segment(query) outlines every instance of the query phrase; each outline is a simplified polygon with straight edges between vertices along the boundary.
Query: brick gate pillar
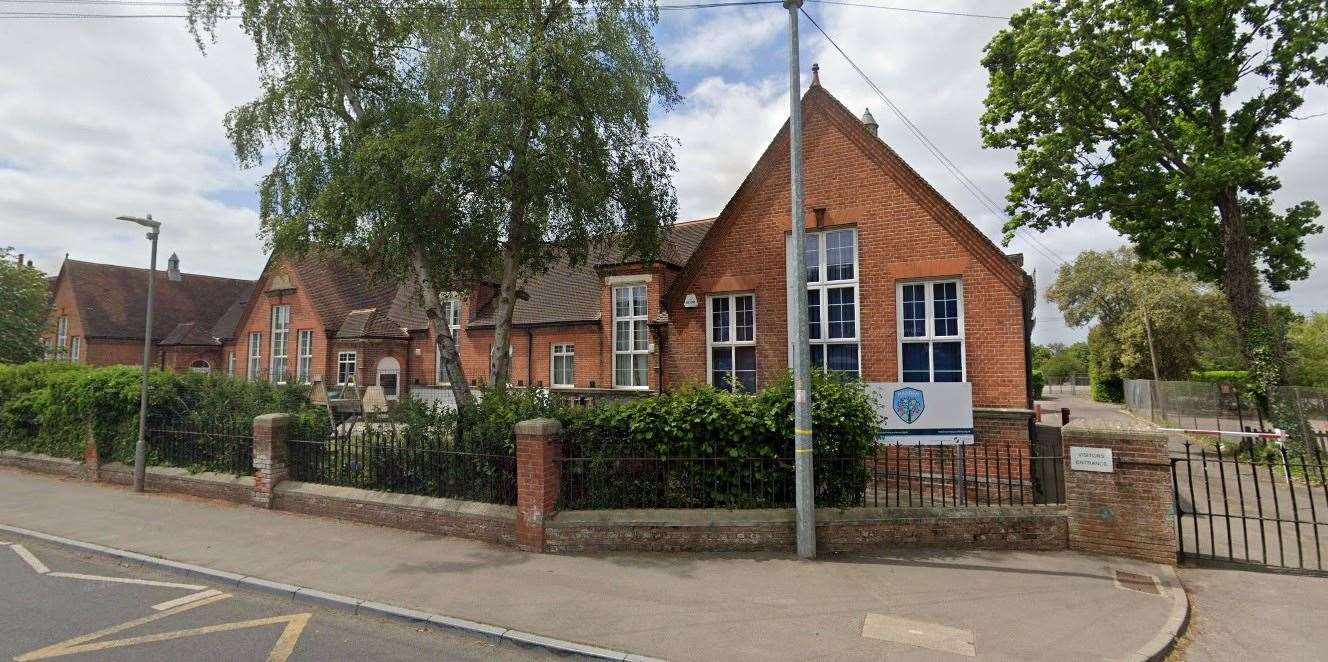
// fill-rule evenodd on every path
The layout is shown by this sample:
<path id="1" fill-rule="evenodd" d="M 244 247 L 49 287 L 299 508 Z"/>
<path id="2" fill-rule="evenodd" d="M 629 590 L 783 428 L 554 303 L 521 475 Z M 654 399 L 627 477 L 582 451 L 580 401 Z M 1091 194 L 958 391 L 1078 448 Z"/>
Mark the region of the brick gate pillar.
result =
<path id="1" fill-rule="evenodd" d="M 558 437 L 562 426 L 557 420 L 542 418 L 519 422 L 515 427 L 517 467 L 517 504 L 516 537 L 517 547 L 522 550 L 540 552 L 544 551 L 546 518 L 555 512 L 560 486 L 559 464 L 562 450 Z"/>
<path id="2" fill-rule="evenodd" d="M 279 483 L 287 479 L 289 475 L 287 461 L 288 454 L 287 437 L 290 415 L 283 413 L 274 413 L 255 417 L 253 424 L 253 473 L 254 485 L 251 500 L 252 505 L 263 508 L 271 508 L 273 501 L 273 488 Z"/>
<path id="3" fill-rule="evenodd" d="M 1069 548 L 1080 551 L 1135 558 L 1175 566 L 1177 559 L 1177 545 L 1172 480 L 1166 435 L 1145 426 L 1098 421 L 1076 420 L 1061 429 L 1067 466 L 1065 471 L 1068 512 Z"/>
<path id="4" fill-rule="evenodd" d="M 84 450 L 83 454 L 84 470 L 84 480 L 97 481 L 100 479 L 99 467 L 100 469 L 100 458 L 98 449 L 97 449 L 93 423 L 90 419 L 86 424 L 84 439 Z"/>

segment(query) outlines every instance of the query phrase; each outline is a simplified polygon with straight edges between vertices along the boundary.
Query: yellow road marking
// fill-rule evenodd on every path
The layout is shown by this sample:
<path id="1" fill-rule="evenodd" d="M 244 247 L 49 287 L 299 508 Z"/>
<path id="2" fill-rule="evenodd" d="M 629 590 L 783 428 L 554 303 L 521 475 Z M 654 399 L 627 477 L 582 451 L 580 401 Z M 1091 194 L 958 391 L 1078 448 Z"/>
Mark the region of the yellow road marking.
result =
<path id="1" fill-rule="evenodd" d="M 222 593 L 215 589 L 210 589 L 157 604 L 152 606 L 153 610 L 162 611 L 198 600 Z"/>
<path id="2" fill-rule="evenodd" d="M 145 624 L 198 607 L 213 603 L 228 598 L 230 594 L 221 594 L 212 598 L 201 600 L 155 614 L 64 641 L 14 658 L 15 662 L 22 662 L 29 660 L 43 659 L 56 656 L 54 652 L 62 650 L 104 637 L 118 632 Z M 57 653 L 61 655 L 68 653 Z"/>
<path id="3" fill-rule="evenodd" d="M 21 544 L 14 544 L 10 546 L 12 550 L 16 552 L 33 570 L 39 574 L 46 574 L 50 573 L 50 569 L 46 566 Z"/>
<path id="4" fill-rule="evenodd" d="M 60 572 L 50 572 L 49 576 L 95 581 L 99 581 L 176 588 L 198 591 L 208 587 L 199 585 L 139 579 L 116 577 Z"/>

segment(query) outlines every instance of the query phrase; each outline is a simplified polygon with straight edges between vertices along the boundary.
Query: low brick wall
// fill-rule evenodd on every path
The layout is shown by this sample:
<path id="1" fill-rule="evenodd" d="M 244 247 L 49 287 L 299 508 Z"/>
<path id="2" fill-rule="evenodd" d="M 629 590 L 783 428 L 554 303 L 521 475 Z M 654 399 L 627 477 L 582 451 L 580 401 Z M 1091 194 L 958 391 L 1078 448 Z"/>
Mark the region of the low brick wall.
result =
<path id="1" fill-rule="evenodd" d="M 76 460 L 45 455 L 11 450 L 0 450 L 0 466 L 9 466 L 37 472 L 74 477 L 84 477 L 84 464 Z"/>
<path id="2" fill-rule="evenodd" d="M 191 473 L 185 469 L 170 467 L 148 466 L 145 473 L 145 489 L 184 494 L 206 498 L 220 499 L 237 503 L 246 503 L 250 501 L 253 488 L 253 478 L 249 476 L 239 476 L 210 472 Z M 100 467 L 100 480 L 122 485 L 133 485 L 133 467 L 119 463 L 105 463 Z"/>
<path id="3" fill-rule="evenodd" d="M 516 507 L 384 492 L 293 481 L 283 481 L 273 487 L 272 508 L 312 515 L 333 517 L 354 521 L 439 535 L 461 537 L 507 545 L 515 544 Z"/>
<path id="4" fill-rule="evenodd" d="M 820 509 L 817 513 L 818 548 L 828 552 L 879 552 L 902 546 L 1022 550 L 1065 550 L 1067 543 L 1066 510 L 1061 506 L 1024 506 L 1018 507 L 934 508 L 858 508 L 843 510 Z M 744 510 L 618 510 L 558 512 L 545 523 L 545 548 L 549 551 L 574 552 L 601 551 L 742 551 L 791 551 L 796 545 L 794 509 Z"/>

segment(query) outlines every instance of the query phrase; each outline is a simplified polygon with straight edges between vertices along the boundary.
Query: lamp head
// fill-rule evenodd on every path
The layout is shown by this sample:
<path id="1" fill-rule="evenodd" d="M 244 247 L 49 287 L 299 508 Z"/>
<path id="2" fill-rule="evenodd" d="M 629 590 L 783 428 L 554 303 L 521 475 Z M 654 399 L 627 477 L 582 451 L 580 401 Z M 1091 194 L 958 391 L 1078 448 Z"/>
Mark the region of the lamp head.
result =
<path id="1" fill-rule="evenodd" d="M 130 216 L 117 216 L 116 219 L 124 221 L 131 222 L 147 227 L 155 231 L 160 229 L 161 223 L 152 219 L 150 214 L 145 218 Z"/>

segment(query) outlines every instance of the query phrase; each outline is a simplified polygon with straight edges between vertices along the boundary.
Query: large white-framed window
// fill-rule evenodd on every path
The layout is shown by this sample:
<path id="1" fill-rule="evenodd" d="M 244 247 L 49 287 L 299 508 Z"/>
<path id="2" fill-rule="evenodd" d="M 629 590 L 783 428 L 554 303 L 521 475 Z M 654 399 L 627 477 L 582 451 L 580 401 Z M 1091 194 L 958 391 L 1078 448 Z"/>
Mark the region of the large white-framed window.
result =
<path id="1" fill-rule="evenodd" d="M 645 284 L 613 287 L 613 307 L 614 387 L 628 389 L 648 389 L 648 355 L 649 354 L 647 288 Z"/>
<path id="2" fill-rule="evenodd" d="M 757 388 L 754 294 L 718 294 L 707 297 L 708 327 L 707 339 L 708 349 L 708 370 L 710 384 L 716 388 L 741 390 L 754 393 Z"/>
<path id="3" fill-rule="evenodd" d="M 313 331 L 307 329 L 297 331 L 297 363 L 296 378 L 299 383 L 310 383 L 313 352 L 312 348 Z"/>
<path id="4" fill-rule="evenodd" d="M 74 363 L 79 363 L 81 351 L 81 338 L 77 336 L 73 336 L 70 339 L 69 362 Z"/>
<path id="5" fill-rule="evenodd" d="M 344 385 L 359 382 L 356 376 L 357 360 L 357 356 L 356 352 L 351 351 L 347 352 L 338 352 L 337 385 Z"/>
<path id="6" fill-rule="evenodd" d="M 227 362 L 227 377 L 234 377 L 236 372 L 236 352 L 232 351 L 228 353 Z"/>
<path id="7" fill-rule="evenodd" d="M 68 317 L 61 315 L 57 321 L 56 348 L 56 353 L 57 357 L 61 357 L 67 348 L 68 338 Z"/>
<path id="8" fill-rule="evenodd" d="M 248 380 L 253 381 L 260 379 L 261 361 L 261 332 L 251 332 L 249 335 L 247 376 Z"/>
<path id="9" fill-rule="evenodd" d="M 556 387 L 568 388 L 574 386 L 575 370 L 575 345 L 570 343 L 559 343 L 551 345 L 551 386 Z"/>
<path id="10" fill-rule="evenodd" d="M 459 344 L 460 326 L 460 316 L 461 304 L 459 298 L 449 297 L 443 301 L 443 319 L 446 320 L 453 339 Z M 441 359 L 441 352 L 435 351 L 435 368 L 436 378 L 435 383 L 439 385 L 450 385 L 450 381 L 443 367 Z"/>
<path id="11" fill-rule="evenodd" d="M 808 289 L 808 331 L 811 364 L 815 367 L 856 376 L 860 376 L 860 308 L 858 278 L 859 274 L 856 228 L 846 228 L 806 234 L 805 254 Z"/>
<path id="12" fill-rule="evenodd" d="M 271 327 L 270 331 L 271 341 L 270 378 L 274 383 L 283 384 L 287 381 L 288 375 L 288 339 L 290 319 L 290 305 L 273 305 L 271 311 Z"/>
<path id="13" fill-rule="evenodd" d="M 965 380 L 965 354 L 962 280 L 957 279 L 906 281 L 897 283 L 899 356 L 901 382 L 961 382 Z"/>

